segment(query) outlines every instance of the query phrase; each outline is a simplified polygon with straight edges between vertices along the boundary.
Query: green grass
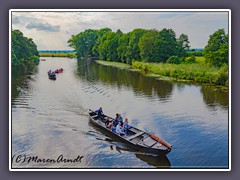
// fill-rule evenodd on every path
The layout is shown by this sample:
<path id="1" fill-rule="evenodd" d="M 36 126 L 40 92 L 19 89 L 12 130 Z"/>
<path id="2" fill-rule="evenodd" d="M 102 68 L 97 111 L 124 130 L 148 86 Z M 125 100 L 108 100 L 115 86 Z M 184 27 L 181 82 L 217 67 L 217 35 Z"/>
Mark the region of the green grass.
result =
<path id="1" fill-rule="evenodd" d="M 196 60 L 196 63 L 203 64 L 205 63 L 205 59 L 206 58 L 202 57 L 195 56 Z"/>
<path id="2" fill-rule="evenodd" d="M 209 83 L 213 84 L 220 85 L 228 86 L 228 73 L 225 68 L 218 68 L 205 64 L 202 63 L 203 59 L 199 58 L 200 62 L 199 63 L 187 64 L 178 64 L 156 63 L 147 63 L 135 61 L 132 62 L 132 67 L 138 69 L 140 69 L 148 73 L 160 75 L 165 77 L 160 78 L 168 77 L 179 80 L 185 80 L 194 82 L 199 83 Z"/>
<path id="3" fill-rule="evenodd" d="M 44 57 L 76 57 L 76 53 L 39 53 L 39 56 Z"/>
<path id="4" fill-rule="evenodd" d="M 131 68 L 131 65 L 119 62 L 104 61 L 102 60 L 96 60 L 97 63 L 107 66 L 111 66 L 120 68 L 129 69 Z"/>

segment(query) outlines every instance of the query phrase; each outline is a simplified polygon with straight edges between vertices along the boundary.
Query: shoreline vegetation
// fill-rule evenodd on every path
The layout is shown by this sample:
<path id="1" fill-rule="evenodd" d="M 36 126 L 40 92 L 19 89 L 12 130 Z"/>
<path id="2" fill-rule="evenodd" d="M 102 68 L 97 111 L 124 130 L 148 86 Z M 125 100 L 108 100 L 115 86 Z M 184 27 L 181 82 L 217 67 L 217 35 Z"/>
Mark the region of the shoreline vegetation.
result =
<path id="1" fill-rule="evenodd" d="M 65 57 L 74 58 L 76 57 L 76 53 L 75 51 L 67 50 L 40 50 L 39 52 L 39 56 L 42 57 Z"/>
<path id="2" fill-rule="evenodd" d="M 228 75 L 228 69 L 229 55 L 228 34 L 225 33 L 224 29 L 219 29 L 209 36 L 208 44 L 204 48 L 190 49 L 190 43 L 187 35 L 183 33 L 177 37 L 175 32 L 171 29 L 164 28 L 160 30 L 154 29 L 135 29 L 128 33 L 124 33 L 119 29 L 115 32 L 108 28 L 103 28 L 101 29 L 89 29 L 72 36 L 68 41 L 68 46 L 76 50 L 76 54 L 79 60 L 86 59 L 105 60 L 106 62 L 99 61 L 101 64 L 110 65 L 109 62 L 113 62 L 113 66 L 124 67 L 119 62 L 130 65 L 132 70 L 140 69 L 146 74 L 152 76 L 160 76 L 161 78 L 185 81 L 202 84 L 211 84 L 228 88 L 229 84 Z"/>
<path id="3" fill-rule="evenodd" d="M 131 65 L 119 62 L 113 62 L 101 60 L 96 60 L 97 63 L 102 65 L 115 67 L 119 68 L 128 69 L 134 71 L 139 71 L 145 75 L 151 77 L 163 80 L 175 80 L 177 81 L 203 84 L 217 85 L 222 87 L 222 89 L 228 90 L 228 77 L 228 73 L 225 73 L 226 69 L 220 68 L 212 67 L 206 64 L 181 64 L 181 65 L 161 63 L 146 63 L 137 61 L 133 61 Z M 227 66 L 224 68 L 228 68 Z"/>
<path id="4" fill-rule="evenodd" d="M 25 37 L 21 31 L 17 30 L 12 30 L 11 34 L 12 38 L 12 42 L 11 55 L 12 56 L 11 60 L 12 65 L 15 66 L 25 64 L 25 65 L 30 64 L 37 64 L 39 61 L 39 54 L 37 50 L 37 46 L 34 42 L 32 38 Z"/>

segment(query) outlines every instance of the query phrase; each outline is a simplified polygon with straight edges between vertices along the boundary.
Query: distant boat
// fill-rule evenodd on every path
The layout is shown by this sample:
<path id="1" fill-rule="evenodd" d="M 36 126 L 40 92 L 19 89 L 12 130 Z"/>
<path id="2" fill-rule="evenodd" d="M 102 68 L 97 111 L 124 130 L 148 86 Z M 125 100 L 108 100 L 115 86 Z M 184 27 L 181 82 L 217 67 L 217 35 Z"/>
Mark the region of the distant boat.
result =
<path id="1" fill-rule="evenodd" d="M 62 73 L 63 72 L 63 68 L 62 68 L 55 70 L 55 73 Z"/>
<path id="2" fill-rule="evenodd" d="M 56 76 L 55 72 L 53 72 L 49 71 L 48 74 L 49 79 L 54 80 L 56 80 Z"/>

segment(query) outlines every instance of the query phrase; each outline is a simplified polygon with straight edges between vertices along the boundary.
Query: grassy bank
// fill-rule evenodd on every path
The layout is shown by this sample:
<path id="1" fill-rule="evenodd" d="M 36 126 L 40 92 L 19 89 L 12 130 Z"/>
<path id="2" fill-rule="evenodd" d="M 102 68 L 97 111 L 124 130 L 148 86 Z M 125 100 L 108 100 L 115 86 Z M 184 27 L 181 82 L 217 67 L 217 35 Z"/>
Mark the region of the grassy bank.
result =
<path id="1" fill-rule="evenodd" d="M 76 53 L 39 53 L 39 56 L 44 57 L 76 57 Z"/>
<path id="2" fill-rule="evenodd" d="M 213 67 L 206 64 L 199 63 L 189 64 L 176 64 L 154 63 L 147 63 L 135 61 L 133 61 L 132 64 L 132 68 L 139 69 L 144 70 L 142 71 L 153 73 L 161 76 L 175 78 L 173 79 L 183 80 L 187 80 L 192 81 L 198 83 L 209 83 L 219 85 L 228 86 L 228 67 L 226 66 L 219 68 Z"/>
<path id="3" fill-rule="evenodd" d="M 131 67 L 131 65 L 123 63 L 118 62 L 106 61 L 100 60 L 96 60 L 97 63 L 107 66 L 111 66 L 121 68 L 125 68 L 130 69 Z"/>

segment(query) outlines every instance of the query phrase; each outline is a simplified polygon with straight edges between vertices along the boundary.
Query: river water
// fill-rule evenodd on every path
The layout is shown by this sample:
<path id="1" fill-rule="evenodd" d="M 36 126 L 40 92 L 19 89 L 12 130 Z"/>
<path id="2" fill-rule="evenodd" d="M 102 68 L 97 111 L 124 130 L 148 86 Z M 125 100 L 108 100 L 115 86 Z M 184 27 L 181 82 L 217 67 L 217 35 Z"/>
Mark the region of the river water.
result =
<path id="1" fill-rule="evenodd" d="M 45 61 L 41 61 L 37 67 L 20 67 L 12 69 L 12 147 L 12 168 L 19 168 L 147 168 L 229 168 L 229 151 L 228 147 L 229 133 L 228 128 L 229 124 L 228 115 L 228 92 L 223 92 L 215 87 L 186 84 L 160 80 L 130 70 L 100 65 L 93 61 L 78 61 L 74 59 L 48 57 Z M 154 134 L 169 142 L 173 147 L 172 151 L 165 156 L 159 156 L 137 152 L 124 144 L 110 138 L 90 123 L 87 114 L 88 109 L 96 109 L 102 106 L 104 113 L 113 117 L 117 112 L 128 118 L 131 124 L 138 128 Z M 57 75 L 57 80 L 49 80 L 47 74 L 48 69 L 64 68 L 64 72 Z M 66 162 L 78 158 L 77 162 Z M 33 161 L 34 156 L 39 161 Z"/>

